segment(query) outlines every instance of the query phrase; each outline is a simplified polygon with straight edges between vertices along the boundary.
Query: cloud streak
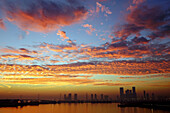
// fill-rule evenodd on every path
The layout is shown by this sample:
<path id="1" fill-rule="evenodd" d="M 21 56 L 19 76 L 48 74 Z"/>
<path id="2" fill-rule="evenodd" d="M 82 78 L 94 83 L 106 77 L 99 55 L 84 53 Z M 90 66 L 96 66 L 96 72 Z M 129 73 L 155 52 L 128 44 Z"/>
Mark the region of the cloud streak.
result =
<path id="1" fill-rule="evenodd" d="M 39 76 L 40 72 L 42 75 L 49 75 L 62 74 L 67 74 L 69 75 L 74 73 L 75 74 L 106 74 L 111 75 L 109 74 L 116 75 L 142 75 L 152 74 L 169 73 L 169 62 L 167 61 L 153 62 L 144 62 L 126 61 L 114 61 L 115 62 L 96 63 L 98 62 L 84 63 L 86 62 L 78 63 L 67 64 L 59 65 L 49 65 L 43 66 L 33 65 L 29 65 L 23 66 L 25 65 L 15 65 L 1 64 L 1 73 L 4 72 L 9 73 L 7 72 L 19 73 L 25 71 L 25 72 L 30 72 L 31 75 L 32 74 L 38 74 Z M 22 58 L 27 58 L 26 56 L 22 56 Z M 30 58 L 29 56 L 28 58 Z"/>

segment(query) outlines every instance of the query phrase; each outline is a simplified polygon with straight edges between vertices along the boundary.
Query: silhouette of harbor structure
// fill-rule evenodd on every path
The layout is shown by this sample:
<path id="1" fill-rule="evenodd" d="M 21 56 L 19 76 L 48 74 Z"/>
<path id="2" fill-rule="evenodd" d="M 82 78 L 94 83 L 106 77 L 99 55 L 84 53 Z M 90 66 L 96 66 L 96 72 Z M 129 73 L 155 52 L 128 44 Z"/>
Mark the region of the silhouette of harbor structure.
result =
<path id="1" fill-rule="evenodd" d="M 116 102 L 121 103 L 117 106 L 122 107 L 142 107 L 158 109 L 168 109 L 169 111 L 170 105 L 170 99 L 168 98 L 166 98 L 156 97 L 154 93 L 149 94 L 149 93 L 144 90 L 141 98 L 138 96 L 137 98 L 137 94 L 135 86 L 130 89 L 128 89 L 124 90 L 123 86 L 118 89 L 120 90 L 120 95 L 116 97 L 118 98 L 115 100 L 111 99 L 108 95 L 104 94 L 95 94 L 97 93 L 88 94 L 86 93 L 84 97 L 86 98 L 80 98 L 80 96 L 76 93 L 71 93 L 60 95 L 58 100 L 54 99 L 55 100 L 46 100 L 40 99 L 40 95 L 38 93 L 38 98 L 36 99 L 23 99 L 22 95 L 21 97 L 20 95 L 20 99 L 0 99 L 0 107 L 14 107 L 32 105 L 47 104 L 51 104 L 70 103 L 114 103 Z"/>

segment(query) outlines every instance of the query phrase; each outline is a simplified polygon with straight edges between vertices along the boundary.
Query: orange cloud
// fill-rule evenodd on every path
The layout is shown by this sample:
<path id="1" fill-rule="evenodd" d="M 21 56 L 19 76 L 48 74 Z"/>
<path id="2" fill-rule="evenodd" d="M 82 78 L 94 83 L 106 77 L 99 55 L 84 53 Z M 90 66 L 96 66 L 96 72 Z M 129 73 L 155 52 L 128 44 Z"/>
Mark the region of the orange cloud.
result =
<path id="1" fill-rule="evenodd" d="M 29 55 L 38 54 L 38 52 L 34 50 L 32 51 L 25 48 L 21 48 L 17 49 L 10 47 L 6 48 L 4 48 L 0 49 L 0 52 L 4 53 L 17 54 L 24 54 Z"/>
<path id="2" fill-rule="evenodd" d="M 15 73 L 16 72 L 18 73 L 22 71 L 29 72 L 31 74 L 35 74 L 40 73 L 44 75 L 52 75 L 64 73 L 65 74 L 104 74 L 129 75 L 139 75 L 156 74 L 165 73 L 169 73 L 169 68 L 166 68 L 169 66 L 169 62 L 168 61 L 152 62 L 147 62 L 123 61 L 117 61 L 113 62 L 106 62 L 95 64 L 97 63 L 77 63 L 71 64 L 55 65 L 51 65 L 41 66 L 43 67 L 36 65 L 38 66 L 25 65 L 27 66 L 21 65 L 0 65 L 1 69 L 4 69 L 5 66 L 5 72 L 11 72 L 11 71 Z M 22 57 L 23 58 L 27 59 L 27 57 Z M 15 70 L 14 72 L 14 68 L 15 66 Z M 32 59 L 34 59 L 33 57 Z"/>
<path id="3" fill-rule="evenodd" d="M 58 30 L 58 33 L 55 34 L 59 35 L 59 36 L 64 39 L 68 39 L 70 38 L 66 36 L 66 32 L 64 31 L 62 31 Z"/>
<path id="4" fill-rule="evenodd" d="M 0 19 L 0 28 L 4 30 L 6 29 L 5 25 L 4 24 L 3 19 Z"/>
<path id="5" fill-rule="evenodd" d="M 113 34 L 117 37 L 121 38 L 124 40 L 129 37 L 129 36 L 133 34 L 137 36 L 139 36 L 141 35 L 141 31 L 150 29 L 150 34 L 147 36 L 152 39 L 159 38 L 168 38 L 169 34 L 170 35 L 168 31 L 168 21 L 166 18 L 170 17 L 169 16 L 168 12 L 164 9 L 158 6 L 153 7 L 151 8 L 147 6 L 143 5 L 139 5 L 139 6 L 130 12 L 126 17 L 126 24 L 116 26 L 113 32 Z M 154 16 L 149 16 L 152 15 Z"/>
<path id="6" fill-rule="evenodd" d="M 34 60 L 38 60 L 38 58 L 29 56 L 30 55 L 1 55 L 0 57 L 6 59 L 8 62 L 8 59 L 13 59 L 15 62 L 15 60 L 19 61 L 30 60 L 30 61 Z"/>
<path id="7" fill-rule="evenodd" d="M 85 31 L 89 34 L 91 34 L 94 30 L 95 32 L 95 28 L 91 27 L 93 26 L 89 24 L 84 24 L 83 27 L 88 28 L 90 29 Z"/>
<path id="8" fill-rule="evenodd" d="M 45 32 L 56 31 L 54 30 L 61 28 L 59 27 L 70 25 L 74 23 L 78 22 L 86 18 L 86 17 L 88 13 L 85 7 L 77 4 L 63 3 L 59 2 L 47 1 L 44 0 L 40 1 L 28 1 L 30 2 L 26 4 L 26 2 L 20 1 L 16 1 L 18 3 L 15 3 L 15 1 L 5 1 L 1 3 L 5 3 L 2 5 L 3 11 L 7 20 L 15 24 L 20 28 L 23 30 L 27 31 L 28 30 L 36 32 Z M 25 5 L 21 6 L 18 4 L 20 4 L 20 2 Z M 8 4 L 14 4 L 12 7 Z"/>

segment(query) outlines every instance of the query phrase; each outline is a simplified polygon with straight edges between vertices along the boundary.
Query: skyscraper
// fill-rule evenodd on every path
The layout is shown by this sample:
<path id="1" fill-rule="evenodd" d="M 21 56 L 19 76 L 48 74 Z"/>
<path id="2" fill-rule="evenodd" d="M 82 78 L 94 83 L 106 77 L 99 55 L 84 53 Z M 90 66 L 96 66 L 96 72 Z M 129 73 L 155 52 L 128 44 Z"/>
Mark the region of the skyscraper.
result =
<path id="1" fill-rule="evenodd" d="M 68 99 L 67 98 L 65 93 L 64 96 L 64 100 Z"/>
<path id="2" fill-rule="evenodd" d="M 131 93 L 136 94 L 136 92 L 135 87 L 132 87 L 132 91 L 134 92 Z"/>
<path id="3" fill-rule="evenodd" d="M 91 100 L 93 100 L 93 94 L 91 94 Z"/>
<path id="4" fill-rule="evenodd" d="M 136 99 L 137 97 L 136 91 L 135 87 L 132 87 L 133 95 L 132 93 L 132 98 Z"/>
<path id="5" fill-rule="evenodd" d="M 123 87 L 120 87 L 120 99 L 122 100 L 124 97 L 124 91 Z"/>
<path id="6" fill-rule="evenodd" d="M 71 101 L 72 100 L 71 93 L 69 93 L 68 96 L 68 100 Z"/>
<path id="7" fill-rule="evenodd" d="M 146 100 L 150 100 L 149 93 L 147 93 L 146 96 Z"/>
<path id="8" fill-rule="evenodd" d="M 74 99 L 76 102 L 77 98 L 77 94 L 74 94 Z"/>
<path id="9" fill-rule="evenodd" d="M 103 94 L 101 94 L 101 100 L 103 100 Z"/>
<path id="10" fill-rule="evenodd" d="M 144 101 L 146 98 L 146 94 L 145 89 L 143 93 L 144 95 Z"/>
<path id="11" fill-rule="evenodd" d="M 97 100 L 97 94 L 95 94 L 95 100 Z"/>

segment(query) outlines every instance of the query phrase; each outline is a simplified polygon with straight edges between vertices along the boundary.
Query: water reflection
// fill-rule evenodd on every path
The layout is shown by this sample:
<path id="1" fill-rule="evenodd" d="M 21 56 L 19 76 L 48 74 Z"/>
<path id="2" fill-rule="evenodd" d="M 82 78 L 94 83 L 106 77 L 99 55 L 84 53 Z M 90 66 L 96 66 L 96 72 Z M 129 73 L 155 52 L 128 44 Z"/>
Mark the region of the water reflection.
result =
<path id="1" fill-rule="evenodd" d="M 0 108 L 0 113 L 169 113 L 168 111 L 154 110 L 149 109 L 145 108 L 131 107 L 121 108 L 117 107 L 117 105 L 116 103 L 104 104 L 93 104 L 89 103 L 77 104 L 72 104 L 65 103 L 61 104 L 49 104 L 36 106 L 32 106 L 18 107 L 19 108 L 12 107 Z"/>

